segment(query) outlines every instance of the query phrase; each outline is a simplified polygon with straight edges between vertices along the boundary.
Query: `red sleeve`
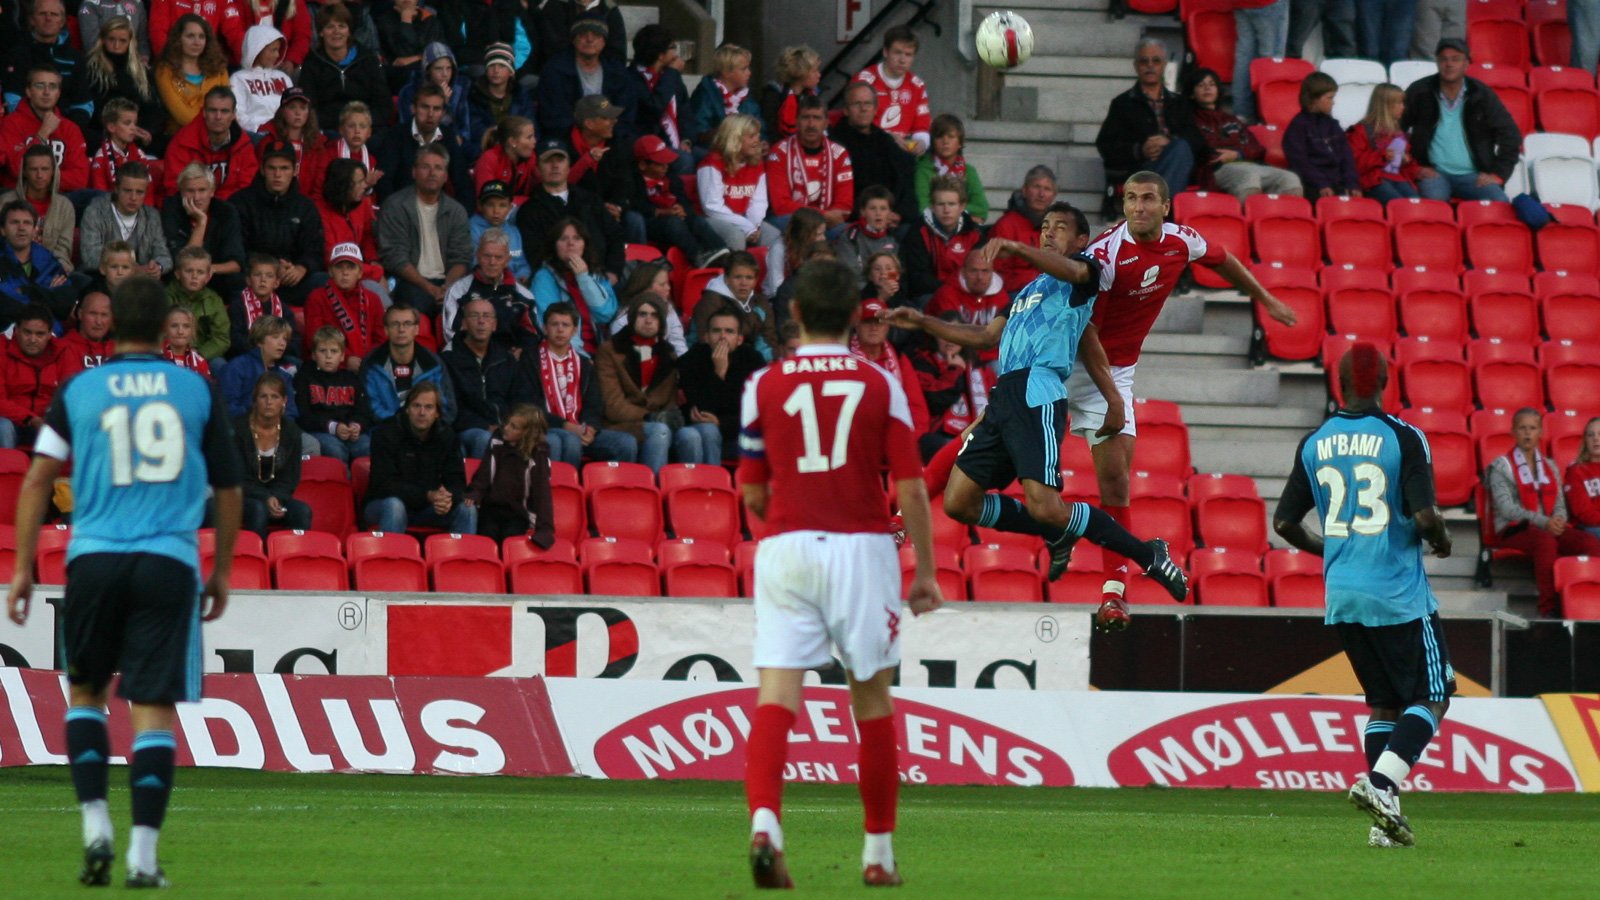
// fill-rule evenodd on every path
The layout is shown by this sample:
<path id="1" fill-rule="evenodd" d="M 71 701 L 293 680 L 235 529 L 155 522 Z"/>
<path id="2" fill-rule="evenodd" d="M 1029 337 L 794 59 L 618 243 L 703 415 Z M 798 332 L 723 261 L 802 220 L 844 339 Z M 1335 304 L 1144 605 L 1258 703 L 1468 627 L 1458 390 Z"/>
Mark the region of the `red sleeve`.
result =
<path id="1" fill-rule="evenodd" d="M 740 461 L 736 471 L 736 484 L 766 484 L 770 479 L 771 473 L 765 450 L 763 427 L 761 419 L 760 389 L 766 372 L 761 371 L 747 381 L 740 402 Z"/>
<path id="2" fill-rule="evenodd" d="M 931 132 L 931 114 L 930 101 L 925 83 L 919 77 L 908 73 L 915 99 L 915 110 L 912 123 L 911 133 L 924 133 Z"/>
<path id="3" fill-rule="evenodd" d="M 785 144 L 775 145 L 763 162 L 767 185 L 769 201 L 769 215 L 784 216 L 792 215 L 802 204 L 794 195 L 793 187 L 789 180 L 786 161 Z"/>
<path id="4" fill-rule="evenodd" d="M 323 326 L 333 324 L 330 319 L 325 298 L 325 290 L 320 289 L 315 291 L 306 300 L 304 306 L 304 329 L 302 335 L 305 354 L 308 359 L 313 351 L 312 340 L 315 332 Z"/>
<path id="5" fill-rule="evenodd" d="M 169 143 L 166 155 L 163 162 L 162 193 L 166 196 L 174 196 L 177 191 L 177 181 L 178 175 L 192 159 L 192 153 L 182 146 L 180 142 L 175 140 Z"/>
<path id="6" fill-rule="evenodd" d="M 840 152 L 835 163 L 835 176 L 834 203 L 831 208 L 848 214 L 854 207 L 854 188 L 853 167 L 847 152 Z"/>
<path id="7" fill-rule="evenodd" d="M 929 429 L 930 416 L 925 396 L 916 373 L 908 358 L 901 354 L 899 361 L 901 384 L 906 393 L 912 419 L 913 428 L 916 435 L 925 434 Z M 918 456 L 918 470 L 920 473 L 920 456 Z M 890 352 L 899 353 L 891 348 Z"/>
<path id="8" fill-rule="evenodd" d="M 151 51 L 152 65 L 162 54 L 171 26 L 181 12 L 175 9 L 176 4 L 171 2 L 158 2 L 150 4 L 147 24 Z"/>
<path id="9" fill-rule="evenodd" d="M 302 64 L 311 47 L 311 15 L 303 0 L 293 0 L 293 14 L 283 23 L 278 24 L 279 30 L 285 33 L 287 39 L 286 58 L 297 66 Z"/>
<path id="10" fill-rule="evenodd" d="M 1580 463 L 1573 463 L 1565 472 L 1563 489 L 1569 516 L 1573 524 L 1586 527 L 1600 525 L 1600 498 L 1592 497 L 1584 484 L 1585 480 L 1600 477 L 1600 465 Z"/>
<path id="11" fill-rule="evenodd" d="M 245 33 L 248 26 L 241 12 L 234 3 L 228 1 L 222 14 L 222 18 L 216 29 L 225 46 L 230 65 L 234 68 L 241 68 L 241 58 Z"/>
<path id="12" fill-rule="evenodd" d="M 259 165 L 253 145 L 246 138 L 234 147 L 227 180 L 217 195 L 226 199 L 248 186 L 255 180 Z"/>
<path id="13" fill-rule="evenodd" d="M 925 315 L 937 318 L 949 311 L 960 309 L 960 303 L 959 296 L 954 285 L 949 283 L 944 283 L 936 290 L 929 301 L 925 310 Z"/>
<path id="14" fill-rule="evenodd" d="M 111 187 L 107 162 L 103 152 L 99 152 L 90 160 L 89 175 L 89 187 L 96 190 L 109 192 Z"/>
<path id="15" fill-rule="evenodd" d="M 304 152 L 299 179 L 301 192 L 321 203 L 322 186 L 325 179 L 326 170 L 332 155 L 321 148 L 313 150 L 309 149 Z"/>
<path id="16" fill-rule="evenodd" d="M 89 165 L 85 140 L 82 133 L 70 120 L 62 119 L 59 133 L 64 146 L 59 173 L 59 192 L 64 194 L 85 189 L 89 186 Z"/>
<path id="17" fill-rule="evenodd" d="M 1226 260 L 1227 250 L 1222 244 L 1211 244 L 1198 232 L 1187 226 L 1173 226 L 1175 235 L 1187 244 L 1190 262 L 1213 268 L 1222 264 Z"/>
<path id="18" fill-rule="evenodd" d="M 1374 147 L 1368 139 L 1365 128 L 1359 123 L 1346 131 L 1347 141 L 1351 150 L 1360 184 L 1363 189 L 1370 189 L 1382 179 L 1378 172 L 1386 163 L 1385 152 Z"/>
<path id="19" fill-rule="evenodd" d="M 568 185 L 575 185 L 581 180 L 583 176 L 597 167 L 597 162 L 590 153 L 579 154 L 577 161 L 573 163 L 569 170 Z"/>

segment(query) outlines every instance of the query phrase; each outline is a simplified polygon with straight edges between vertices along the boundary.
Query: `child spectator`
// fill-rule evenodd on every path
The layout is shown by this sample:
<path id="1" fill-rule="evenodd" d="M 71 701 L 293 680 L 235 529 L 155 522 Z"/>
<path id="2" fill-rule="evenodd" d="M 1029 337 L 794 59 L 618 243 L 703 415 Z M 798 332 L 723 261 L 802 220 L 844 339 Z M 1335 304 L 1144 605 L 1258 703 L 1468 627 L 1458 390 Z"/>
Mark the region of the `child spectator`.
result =
<path id="1" fill-rule="evenodd" d="M 906 288 L 912 304 L 921 310 L 940 285 L 957 277 L 965 258 L 977 245 L 981 238 L 981 226 L 964 210 L 967 200 L 965 183 L 952 176 L 939 176 L 930 185 L 931 206 L 924 210 L 921 226 L 909 237 L 902 251 L 904 267 L 908 274 Z"/>
<path id="2" fill-rule="evenodd" d="M 248 258 L 245 286 L 228 304 L 228 314 L 230 325 L 230 358 L 246 353 L 251 349 L 250 332 L 255 322 L 265 316 L 273 316 L 289 322 L 292 329 L 293 319 L 277 292 L 280 279 L 279 261 L 273 257 L 262 253 L 251 253 Z M 291 331 L 286 357 L 292 365 L 298 365 L 300 343 Z"/>
<path id="3" fill-rule="evenodd" d="M 1300 91 L 1300 111 L 1289 124 L 1284 134 L 1284 151 L 1292 171 L 1299 176 L 1306 194 L 1315 197 L 1344 195 L 1360 196 L 1360 185 L 1350 144 L 1338 122 L 1331 115 L 1338 86 L 1333 77 L 1321 72 L 1313 72 L 1303 80 Z"/>
<path id="4" fill-rule="evenodd" d="M 186 12 L 173 23 L 154 69 L 156 87 L 167 114 L 167 134 L 174 134 L 200 115 L 205 96 L 212 88 L 229 88 L 227 58 L 209 23 L 202 16 Z"/>
<path id="5" fill-rule="evenodd" d="M 262 131 L 265 137 L 263 144 L 283 142 L 293 147 L 300 170 L 300 189 L 309 197 L 316 198 L 316 193 L 306 190 L 304 175 L 306 162 L 320 154 L 327 141 L 321 131 L 316 114 L 304 89 L 297 87 L 290 87 L 281 95 L 277 111 L 271 120 L 263 126 Z"/>
<path id="6" fill-rule="evenodd" d="M 1365 117 L 1346 132 L 1362 192 L 1385 204 L 1395 199 L 1420 197 L 1416 182 L 1420 167 L 1409 152 L 1408 137 L 1399 125 L 1405 106 L 1405 92 L 1393 84 L 1381 84 L 1373 90 Z"/>
<path id="7" fill-rule="evenodd" d="M 179 366 L 196 372 L 211 381 L 211 368 L 202 355 L 195 349 L 193 343 L 196 330 L 195 316 L 187 307 L 174 307 L 168 311 L 162 352 L 165 358 Z"/>
<path id="8" fill-rule="evenodd" d="M 610 331 L 612 335 L 619 334 L 628 323 L 628 312 L 641 297 L 649 296 L 658 299 L 666 308 L 664 337 L 679 357 L 686 353 L 688 347 L 681 318 L 672 301 L 671 266 L 663 261 L 640 263 L 629 276 L 620 292 L 621 310 L 611 324 Z"/>
<path id="9" fill-rule="evenodd" d="M 549 435 L 552 458 L 577 467 L 586 455 L 595 460 L 633 462 L 637 456 L 637 442 L 627 433 L 603 429 L 604 403 L 592 358 L 577 348 L 574 342 L 578 326 L 576 309 L 569 302 L 558 302 L 545 309 L 543 315 L 545 340 L 536 350 L 523 354 L 519 362 L 519 377 L 532 386 L 534 403 L 542 408 L 552 427 Z"/>
<path id="10" fill-rule="evenodd" d="M 234 0 L 233 6 L 238 16 L 230 16 L 227 12 L 219 30 L 232 59 L 244 61 L 249 55 L 244 49 L 249 28 L 258 24 L 272 24 L 283 33 L 286 43 L 281 60 L 277 66 L 292 78 L 297 76 L 301 65 L 312 48 L 312 23 L 306 0 Z"/>
<path id="11" fill-rule="evenodd" d="M 137 162 L 149 169 L 152 165 L 159 166 L 159 161 L 152 159 L 138 142 L 142 130 L 138 124 L 139 108 L 127 98 L 117 97 L 107 102 L 102 109 L 101 119 L 105 138 L 90 160 L 89 169 L 89 188 L 99 191 L 110 192 L 115 184 L 117 171 L 126 163 Z M 148 205 L 158 207 L 161 199 L 156 191 L 150 190 L 144 202 Z M 147 178 L 151 186 L 159 185 L 161 179 L 157 172 L 148 172 Z"/>
<path id="12" fill-rule="evenodd" d="M 370 196 L 383 176 L 368 145 L 373 132 L 373 116 L 369 107 L 358 101 L 352 101 L 343 108 L 339 117 L 339 138 L 328 143 L 316 157 L 310 159 L 303 165 L 301 174 L 302 190 L 312 197 L 321 193 L 327 170 L 332 162 L 339 159 L 349 159 L 360 163 L 363 168 L 363 196 Z"/>
<path id="13" fill-rule="evenodd" d="M 202 247 L 184 247 L 178 252 L 175 262 L 175 277 L 165 290 L 172 306 L 188 308 L 194 316 L 196 324 L 195 348 L 218 374 L 224 370 L 223 360 L 230 346 L 230 325 L 226 307 L 221 297 L 209 286 L 211 279 L 211 255 Z M 238 414 L 248 402 L 247 396 L 234 414 Z"/>
<path id="14" fill-rule="evenodd" d="M 797 132 L 772 146 L 764 164 L 769 199 L 770 223 L 781 229 L 797 208 L 808 207 L 821 213 L 830 228 L 843 226 L 849 219 L 855 203 L 854 169 L 849 154 L 843 146 L 828 139 L 825 110 L 822 101 L 814 95 L 804 95 L 797 100 Z"/>
<path id="15" fill-rule="evenodd" d="M 1005 312 L 1010 302 L 1003 280 L 995 270 L 993 262 L 984 259 L 983 254 L 968 253 L 958 277 L 942 284 L 934 294 L 924 311 L 926 315 L 941 318 L 952 315 L 962 323 L 984 327 L 997 315 Z M 999 355 L 996 347 L 979 352 L 976 359 L 985 363 L 994 361 Z"/>
<path id="16" fill-rule="evenodd" d="M 172 268 L 172 258 L 166 241 L 159 211 L 146 203 L 152 181 L 144 163 L 129 160 L 118 169 L 113 184 L 114 192 L 91 200 L 83 215 L 79 235 L 79 255 L 84 269 L 97 269 L 104 249 L 113 240 L 126 242 L 143 261 L 141 265 L 145 273 L 159 279 Z"/>
<path id="17" fill-rule="evenodd" d="M 669 174 L 669 169 L 679 157 L 659 136 L 646 135 L 637 139 L 632 147 L 635 167 L 629 204 L 625 217 L 641 222 L 646 239 L 653 244 L 678 247 L 699 269 L 709 267 L 729 252 L 721 238 L 704 217 L 690 213 L 693 206 L 680 179 Z"/>
<path id="18" fill-rule="evenodd" d="M 730 308 L 740 316 L 742 341 L 770 362 L 777 342 L 776 323 L 770 303 L 759 291 L 759 264 L 751 253 L 740 251 L 727 257 L 723 273 L 709 282 L 694 310 L 688 336 L 690 343 L 701 340 L 712 316 Z"/>
<path id="19" fill-rule="evenodd" d="M 761 112 L 757 100 L 749 96 L 749 84 L 751 77 L 751 52 L 733 43 L 724 43 L 716 49 L 712 62 L 714 74 L 701 80 L 690 98 L 687 135 L 696 145 L 715 148 L 719 143 L 714 139 L 726 117 L 738 115 L 754 120 L 758 142 L 760 138 Z"/>
<path id="20" fill-rule="evenodd" d="M 579 333 L 573 343 L 586 353 L 597 347 L 604 327 L 615 317 L 618 309 L 617 295 L 609 281 L 600 270 L 598 256 L 586 230 L 577 219 L 567 218 L 556 223 L 549 233 L 543 255 L 546 260 L 534 275 L 532 290 L 541 319 L 554 304 L 566 303 L 572 306 L 578 317 Z"/>
<path id="21" fill-rule="evenodd" d="M 914 155 L 922 155 L 929 147 L 931 112 L 925 83 L 911 71 L 918 49 L 918 38 L 908 26 L 895 26 L 886 31 L 883 38 L 882 61 L 864 69 L 853 80 L 870 85 L 878 96 L 876 125 L 896 137 L 904 148 Z"/>
<path id="22" fill-rule="evenodd" d="M 346 338 L 344 332 L 332 325 L 324 325 L 312 335 L 311 364 L 296 375 L 296 403 L 300 411 L 299 424 L 318 443 L 323 455 L 348 464 L 352 459 L 370 455 L 371 433 L 374 420 L 367 398 L 364 380 L 359 374 L 343 364 L 346 354 Z"/>
<path id="23" fill-rule="evenodd" d="M 533 96 L 515 80 L 515 56 L 511 46 L 504 43 L 493 43 L 488 45 L 484 58 L 484 71 L 473 83 L 469 93 L 470 129 L 458 132 L 468 147 L 482 147 L 485 133 L 491 128 L 504 125 L 506 119 L 513 116 L 532 120 L 535 113 Z"/>
<path id="24" fill-rule="evenodd" d="M 1596 538 L 1600 538 L 1600 416 L 1587 421 L 1583 434 L 1583 441 L 1576 460 L 1566 470 L 1563 482 L 1564 494 L 1572 525 L 1579 526 Z"/>
<path id="25" fill-rule="evenodd" d="M 427 48 L 443 39 L 444 35 L 440 20 L 431 8 L 424 6 L 417 0 L 395 0 L 392 9 L 376 14 L 374 24 L 378 34 L 380 50 L 385 59 L 390 90 L 398 92 L 420 71 Z"/>
<path id="26" fill-rule="evenodd" d="M 931 121 L 932 152 L 918 157 L 915 170 L 915 186 L 919 208 L 928 208 L 931 202 L 930 189 L 932 181 L 938 176 L 951 176 L 963 181 L 966 187 L 968 200 L 967 211 L 980 223 L 988 219 L 989 207 L 984 187 L 976 167 L 968 164 L 964 157 L 964 124 L 960 118 L 951 114 L 940 114 Z"/>
<path id="27" fill-rule="evenodd" d="M 470 133 L 471 128 L 469 98 L 471 86 L 468 76 L 458 72 L 455 54 L 446 43 L 437 41 L 427 45 L 423 53 L 421 67 L 409 83 L 398 90 L 399 125 L 409 126 L 412 114 L 412 99 L 423 84 L 435 84 L 445 93 L 445 113 L 440 123 L 458 134 Z"/>
<path id="28" fill-rule="evenodd" d="M 1255 138 L 1242 118 L 1219 107 L 1220 82 L 1215 72 L 1202 67 L 1192 75 L 1187 95 L 1193 106 L 1194 121 L 1213 155 L 1210 160 L 1198 160 L 1191 174 L 1193 185 L 1203 190 L 1218 189 L 1240 198 L 1260 193 L 1284 194 L 1301 197 L 1303 191 L 1299 178 L 1293 172 L 1264 164 L 1265 149 Z"/>
<path id="29" fill-rule="evenodd" d="M 539 183 L 535 150 L 536 145 L 534 124 L 530 119 L 516 115 L 508 115 L 487 133 L 495 140 L 479 157 L 473 169 L 474 187 L 480 194 L 487 182 L 498 181 L 505 185 L 514 205 L 527 197 Z"/>
<path id="30" fill-rule="evenodd" d="M 542 412 L 533 404 L 520 404 L 509 413 L 467 489 L 467 500 L 478 507 L 477 533 L 493 538 L 497 543 L 523 535 L 537 546 L 547 549 L 554 543 L 555 535 L 551 485 L 551 463 L 547 437 L 548 425 Z"/>
<path id="31" fill-rule="evenodd" d="M 655 136 L 674 152 L 689 150 L 689 144 L 683 128 L 688 124 L 683 120 L 689 105 L 689 97 L 682 74 L 686 63 L 677 52 L 671 33 L 657 23 L 639 28 L 633 39 L 634 55 L 629 73 L 638 102 L 638 118 L 636 132 L 642 136 Z"/>
<path id="32" fill-rule="evenodd" d="M 865 264 L 866 283 L 862 290 L 864 299 L 871 297 L 882 300 L 891 309 L 910 304 L 902 278 L 903 267 L 897 254 L 886 251 L 880 251 L 870 255 Z"/>
<path id="33" fill-rule="evenodd" d="M 341 243 L 334 248 L 329 259 L 330 280 L 325 287 L 313 292 L 305 307 L 305 329 L 308 334 L 314 334 L 326 325 L 337 328 L 345 337 L 345 367 L 351 371 L 358 370 L 365 355 L 388 339 L 384 326 L 384 309 L 380 298 L 362 284 L 363 258 L 361 249 L 353 243 Z"/>
<path id="34" fill-rule="evenodd" d="M 165 134 L 166 114 L 149 67 L 148 34 L 143 8 L 139 4 L 123 3 L 119 14 L 107 18 L 100 26 L 97 39 L 91 40 L 85 35 L 84 71 L 89 91 L 95 105 L 95 119 L 102 118 L 105 104 L 114 99 L 124 99 L 134 104 L 138 112 L 139 140 L 150 147 L 156 134 Z M 137 27 L 129 15 L 129 11 L 139 20 Z"/>
<path id="35" fill-rule="evenodd" d="M 283 34 L 269 21 L 251 26 L 245 33 L 240 69 L 232 74 L 230 81 L 234 96 L 238 100 L 237 121 L 241 128 L 253 134 L 258 133 L 276 115 L 283 94 L 293 82 L 283 69 L 287 42 Z"/>
<path id="36" fill-rule="evenodd" d="M 927 335 L 925 346 L 914 354 L 911 361 L 930 415 L 930 430 L 919 437 L 919 448 L 926 463 L 943 447 L 960 436 L 983 412 L 996 378 L 990 368 L 979 365 L 974 353 L 953 343 Z M 950 312 L 941 317 L 948 321 L 960 321 L 958 314 Z"/>
<path id="37" fill-rule="evenodd" d="M 821 75 L 820 56 L 806 44 L 784 48 L 780 53 L 776 70 L 776 80 L 765 85 L 760 98 L 761 117 L 766 128 L 765 137 L 769 143 L 776 143 L 795 134 L 798 126 L 797 99 L 803 95 L 816 96 Z"/>
<path id="38" fill-rule="evenodd" d="M 513 278 L 521 284 L 528 284 L 532 278 L 532 269 L 524 252 L 520 230 L 507 224 L 513 210 L 512 193 L 507 181 L 493 180 L 479 185 L 477 197 L 477 211 L 469 220 L 472 242 L 476 251 L 485 232 L 492 228 L 498 230 L 504 235 L 509 256 L 508 268 Z"/>
<path id="39" fill-rule="evenodd" d="M 298 415 L 295 399 L 294 372 L 285 366 L 285 357 L 292 328 L 289 322 L 275 316 L 262 316 L 251 327 L 249 335 L 252 347 L 249 352 L 229 362 L 217 377 L 219 391 L 231 415 L 239 415 L 247 411 L 252 401 L 253 387 L 264 374 L 273 373 L 282 379 L 285 389 L 288 415 L 294 417 Z"/>
<path id="40" fill-rule="evenodd" d="M 709 223 L 729 250 L 736 251 L 755 245 L 769 246 L 781 236 L 780 232 L 765 220 L 768 207 L 768 199 L 759 120 L 749 116 L 732 115 L 723 119 L 717 129 L 708 154 L 700 163 L 696 176 L 700 200 Z"/>
<path id="41" fill-rule="evenodd" d="M 309 504 L 293 497 L 301 476 L 302 435 L 285 405 L 292 406 L 292 395 L 284 381 L 269 374 L 260 374 L 245 389 L 248 393 L 242 410 L 234 413 L 234 436 L 240 457 L 244 461 L 242 528 L 254 532 L 264 538 L 271 524 L 277 523 L 296 530 L 309 530 L 314 522 Z"/>
<path id="42" fill-rule="evenodd" d="M 851 224 L 835 240 L 833 246 L 838 259 L 861 273 L 862 284 L 866 282 L 866 261 L 880 251 L 898 255 L 899 245 L 892 232 L 894 197 L 889 189 L 880 185 L 865 188 L 860 199 L 860 215 L 857 221 Z"/>
<path id="43" fill-rule="evenodd" d="M 766 261 L 766 273 L 761 285 L 762 292 L 769 298 L 776 296 L 780 288 L 800 266 L 800 249 L 826 239 L 827 224 L 821 212 L 809 207 L 800 207 L 794 211 L 785 228 L 781 239 L 770 248 Z"/>

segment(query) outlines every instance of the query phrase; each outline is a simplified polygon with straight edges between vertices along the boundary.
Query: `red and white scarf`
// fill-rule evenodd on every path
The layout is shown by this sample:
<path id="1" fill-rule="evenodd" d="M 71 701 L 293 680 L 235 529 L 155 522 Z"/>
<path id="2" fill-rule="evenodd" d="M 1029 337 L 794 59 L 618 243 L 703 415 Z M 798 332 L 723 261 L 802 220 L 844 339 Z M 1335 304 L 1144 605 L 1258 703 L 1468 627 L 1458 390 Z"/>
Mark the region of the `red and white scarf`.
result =
<path id="1" fill-rule="evenodd" d="M 245 287 L 241 293 L 241 299 L 244 307 L 246 319 L 245 324 L 247 329 L 265 313 L 280 318 L 286 318 L 281 300 L 275 293 L 270 295 L 265 301 L 254 294 L 250 287 Z"/>
<path id="2" fill-rule="evenodd" d="M 850 348 L 852 354 L 875 364 L 886 370 L 899 381 L 903 381 L 901 376 L 900 361 L 897 353 L 892 346 L 886 343 L 882 347 L 882 354 L 880 358 L 874 359 L 866 354 L 858 336 L 851 335 Z"/>
<path id="3" fill-rule="evenodd" d="M 936 176 L 952 176 L 964 180 L 966 172 L 966 163 L 962 154 L 958 154 L 948 163 L 934 155 L 933 160 Z"/>
<path id="4" fill-rule="evenodd" d="M 671 186 L 669 178 L 656 179 L 644 178 L 647 198 L 652 205 L 661 209 L 668 209 L 677 204 L 678 200 Z"/>
<path id="5" fill-rule="evenodd" d="M 370 171 L 372 167 L 372 158 L 366 145 L 360 146 L 358 156 L 354 154 L 344 138 L 340 138 L 335 147 L 335 157 L 343 159 L 357 159 Z"/>
<path id="6" fill-rule="evenodd" d="M 580 354 L 570 347 L 565 359 L 557 359 L 550 354 L 548 344 L 539 347 L 540 374 L 547 407 L 552 416 L 574 422 L 581 412 L 582 401 L 580 387 L 581 367 Z"/>
<path id="7" fill-rule="evenodd" d="M 1520 449 L 1513 447 L 1507 457 L 1517 484 L 1522 506 L 1529 510 L 1535 510 L 1544 515 L 1552 514 L 1557 502 L 1558 490 L 1554 474 L 1547 465 L 1544 456 L 1536 451 L 1537 473 L 1529 464 L 1524 453 Z"/>
<path id="8" fill-rule="evenodd" d="M 947 434 L 957 435 L 971 424 L 977 415 L 981 414 L 988 404 L 987 384 L 979 367 L 967 366 L 967 389 L 944 413 L 943 429 Z"/>
<path id="9" fill-rule="evenodd" d="M 668 146 L 675 149 L 681 145 L 681 141 L 678 123 L 677 99 L 675 95 L 669 100 L 666 108 L 660 120 L 660 125 Z M 650 67 L 644 66 L 636 67 L 647 86 L 647 91 L 654 91 L 661 77 L 661 71 L 653 71 Z"/>
<path id="10" fill-rule="evenodd" d="M 163 354 L 166 359 L 181 367 L 198 373 L 209 379 L 210 375 L 209 365 L 197 350 L 192 348 L 181 354 L 175 352 L 170 345 L 163 342 Z"/>
<path id="11" fill-rule="evenodd" d="M 792 142 L 786 155 L 788 164 L 787 178 L 790 186 L 799 185 L 803 194 L 812 180 L 808 176 L 808 159 L 818 176 L 816 180 L 820 186 L 820 196 L 816 198 L 805 196 L 801 198 L 807 205 L 827 209 L 832 207 L 835 187 L 835 158 L 826 139 L 818 153 L 810 153 L 801 146 L 797 135 L 784 140 Z"/>
<path id="12" fill-rule="evenodd" d="M 354 318 L 346 305 L 346 295 L 330 281 L 327 286 L 327 290 L 332 310 L 342 329 L 346 334 L 360 334 L 364 339 L 368 336 L 367 305 L 364 301 L 363 290 L 359 285 L 353 292 L 354 297 L 350 298 L 357 305 Z"/>
<path id="13" fill-rule="evenodd" d="M 717 87 L 721 94 L 725 115 L 731 115 L 738 114 L 740 106 L 746 98 L 749 92 L 748 86 L 736 92 L 730 92 L 720 79 L 713 78 L 713 84 Z"/>

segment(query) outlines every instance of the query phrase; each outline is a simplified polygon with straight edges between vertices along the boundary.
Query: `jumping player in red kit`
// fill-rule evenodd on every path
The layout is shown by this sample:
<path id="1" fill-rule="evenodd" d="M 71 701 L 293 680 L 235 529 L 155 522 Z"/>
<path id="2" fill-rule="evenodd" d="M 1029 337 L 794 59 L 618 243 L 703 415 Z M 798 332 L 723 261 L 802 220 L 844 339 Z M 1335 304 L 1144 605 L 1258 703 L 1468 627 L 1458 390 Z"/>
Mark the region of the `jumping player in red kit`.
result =
<path id="1" fill-rule="evenodd" d="M 1107 403 L 1080 359 L 1067 382 L 1072 430 L 1090 443 L 1097 474 L 1102 509 L 1126 528 L 1130 526 L 1129 491 L 1136 432 L 1133 398 L 1134 372 L 1144 341 L 1187 265 L 1194 262 L 1212 269 L 1262 307 L 1264 314 L 1291 326 L 1296 318 L 1294 311 L 1261 286 L 1245 266 L 1222 246 L 1212 246 L 1194 229 L 1165 222 L 1170 206 L 1169 188 L 1161 175 L 1143 170 L 1130 176 L 1123 185 L 1124 221 L 1093 240 L 1085 252 L 1100 265 L 1099 293 L 1092 318 L 1123 401 L 1126 422 L 1120 432 L 1108 437 L 1095 434 L 1103 426 Z M 1128 561 L 1108 551 L 1104 556 L 1108 575 L 1096 621 L 1105 630 L 1121 630 L 1130 620 L 1124 597 Z"/>
<path id="2" fill-rule="evenodd" d="M 793 887 L 785 860 L 780 815 L 788 736 L 800 704 L 805 672 L 832 663 L 835 651 L 847 672 L 859 741 L 858 783 L 865 814 L 863 881 L 870 886 L 900 884 L 891 844 L 899 787 L 897 737 L 890 688 L 900 657 L 899 637 L 903 627 L 897 550 L 887 527 L 888 503 L 881 477 L 887 468 L 917 561 L 907 600 L 914 616 L 937 608 L 942 602 L 932 555 L 931 514 L 907 398 L 895 377 L 851 352 L 846 341 L 859 314 L 857 274 L 833 260 L 816 260 L 800 268 L 792 311 L 802 330 L 802 345 L 794 356 L 756 372 L 745 385 L 741 415 L 739 485 L 750 510 L 768 525 L 755 560 L 756 633 L 753 660 L 759 674 L 758 704 L 747 743 L 746 792 L 751 821 L 750 863 L 757 888 Z"/>

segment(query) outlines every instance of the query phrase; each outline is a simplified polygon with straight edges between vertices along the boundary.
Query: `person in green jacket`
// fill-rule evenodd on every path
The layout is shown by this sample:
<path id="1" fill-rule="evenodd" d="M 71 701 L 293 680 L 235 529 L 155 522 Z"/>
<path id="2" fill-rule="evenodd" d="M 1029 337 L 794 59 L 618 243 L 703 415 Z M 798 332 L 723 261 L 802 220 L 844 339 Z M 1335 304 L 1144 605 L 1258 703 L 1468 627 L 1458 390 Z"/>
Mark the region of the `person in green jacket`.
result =
<path id="1" fill-rule="evenodd" d="M 920 209 L 927 209 L 930 203 L 930 186 L 933 179 L 941 175 L 952 175 L 965 181 L 968 194 L 967 212 L 980 223 L 985 221 L 990 211 L 983 184 L 975 167 L 964 159 L 964 125 L 959 117 L 949 114 L 940 114 L 933 119 L 931 130 L 932 150 L 917 159 L 915 173 L 915 189 Z"/>
<path id="2" fill-rule="evenodd" d="M 194 347 L 211 366 L 216 374 L 230 345 L 230 322 L 225 303 L 219 294 L 209 287 L 211 276 L 211 256 L 203 247 L 193 246 L 180 249 L 175 260 L 176 276 L 165 291 L 172 306 L 186 308 L 193 314 L 196 326 Z"/>

